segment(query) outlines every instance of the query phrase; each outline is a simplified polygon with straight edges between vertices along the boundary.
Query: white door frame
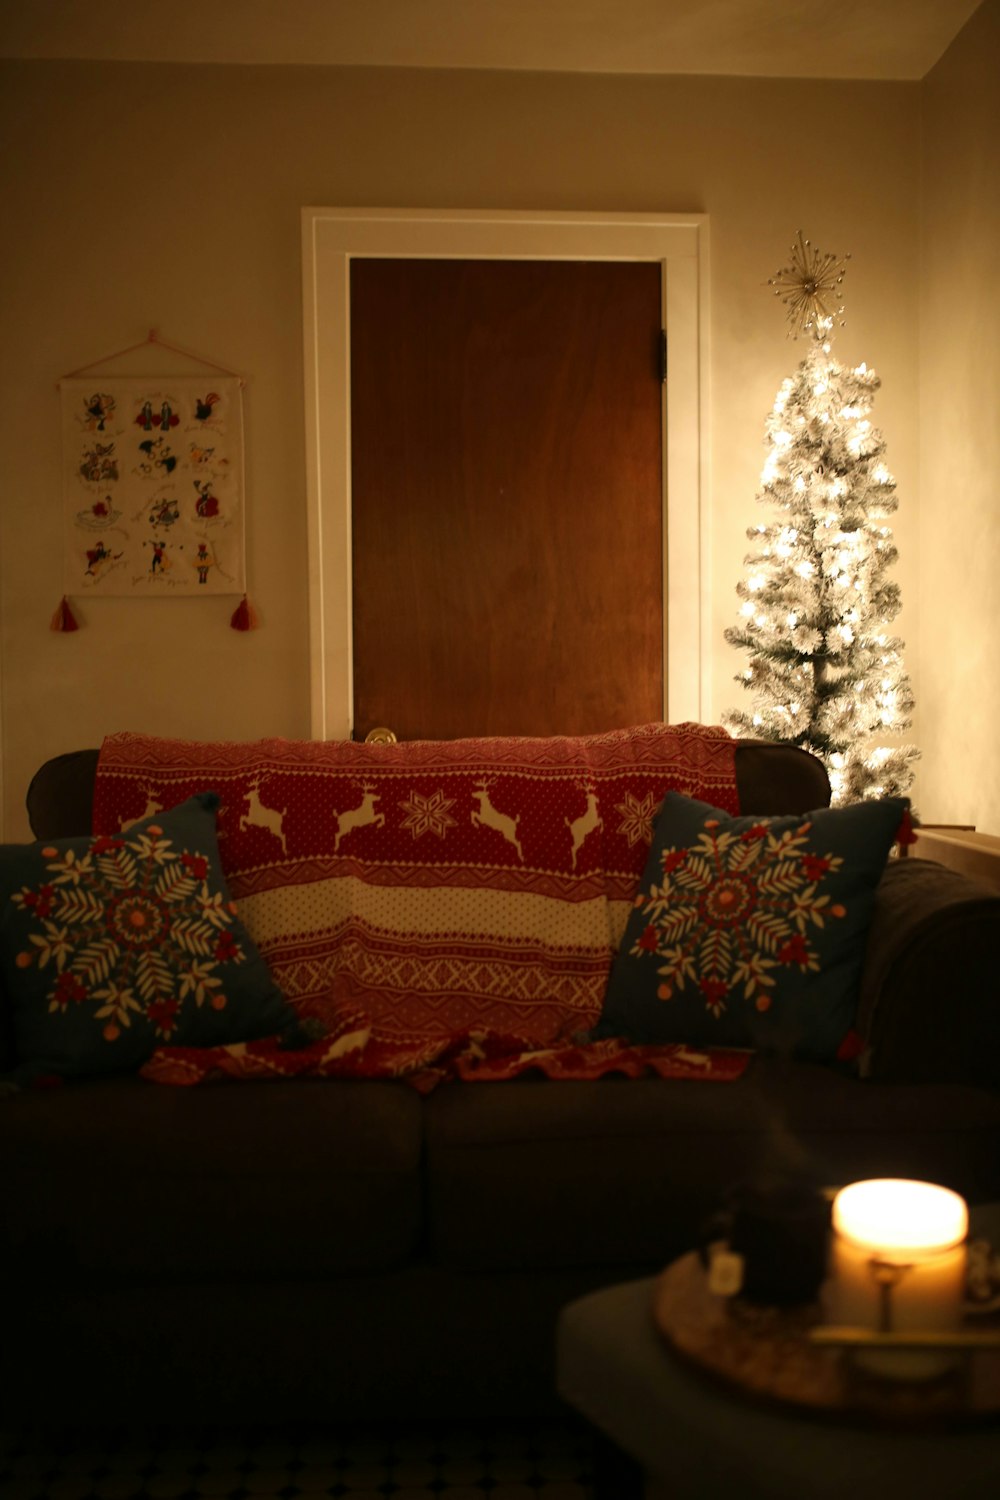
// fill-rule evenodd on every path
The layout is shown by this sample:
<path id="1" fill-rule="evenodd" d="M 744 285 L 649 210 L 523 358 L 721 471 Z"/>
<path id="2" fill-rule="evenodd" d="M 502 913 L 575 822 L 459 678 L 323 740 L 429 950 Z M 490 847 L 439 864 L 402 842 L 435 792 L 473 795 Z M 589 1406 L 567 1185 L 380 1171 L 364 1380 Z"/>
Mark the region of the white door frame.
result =
<path id="1" fill-rule="evenodd" d="M 348 738 L 353 729 L 351 550 L 350 263 L 354 257 L 629 260 L 658 261 L 663 269 L 662 303 L 668 336 L 668 377 L 664 392 L 664 718 L 667 722 L 700 721 L 707 697 L 708 541 L 708 217 L 700 214 L 658 215 L 347 209 L 308 207 L 302 213 L 312 736 L 317 739 Z"/>

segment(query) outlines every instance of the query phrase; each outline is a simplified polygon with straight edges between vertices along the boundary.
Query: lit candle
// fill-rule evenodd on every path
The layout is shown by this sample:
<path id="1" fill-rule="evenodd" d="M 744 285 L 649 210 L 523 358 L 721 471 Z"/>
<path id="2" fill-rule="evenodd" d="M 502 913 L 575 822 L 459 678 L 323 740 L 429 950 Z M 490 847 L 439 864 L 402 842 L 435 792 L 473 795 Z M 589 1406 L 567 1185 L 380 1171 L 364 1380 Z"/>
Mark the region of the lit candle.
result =
<path id="1" fill-rule="evenodd" d="M 877 1331 L 916 1334 L 954 1331 L 960 1324 L 966 1271 L 967 1204 L 957 1193 L 940 1186 L 904 1179 L 878 1179 L 851 1184 L 836 1195 L 832 1212 L 833 1235 L 830 1277 L 823 1297 L 829 1322 Z M 949 1355 L 922 1351 L 875 1352 L 867 1349 L 856 1356 L 868 1369 L 899 1378 L 922 1378 L 940 1373 L 952 1363 Z"/>

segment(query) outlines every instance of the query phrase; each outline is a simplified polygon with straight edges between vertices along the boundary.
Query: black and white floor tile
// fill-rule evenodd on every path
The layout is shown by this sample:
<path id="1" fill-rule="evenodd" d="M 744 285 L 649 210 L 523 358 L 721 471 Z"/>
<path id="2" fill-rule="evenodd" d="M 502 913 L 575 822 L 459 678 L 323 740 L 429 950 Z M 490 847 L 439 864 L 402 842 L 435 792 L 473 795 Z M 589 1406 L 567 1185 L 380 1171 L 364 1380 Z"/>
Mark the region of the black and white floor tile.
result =
<path id="1" fill-rule="evenodd" d="M 0 1494 L 7 1500 L 382 1500 L 594 1500 L 594 1445 L 584 1428 L 568 1423 L 538 1427 L 439 1426 L 253 1431 L 225 1429 L 42 1433 L 34 1430 L 0 1431 Z"/>

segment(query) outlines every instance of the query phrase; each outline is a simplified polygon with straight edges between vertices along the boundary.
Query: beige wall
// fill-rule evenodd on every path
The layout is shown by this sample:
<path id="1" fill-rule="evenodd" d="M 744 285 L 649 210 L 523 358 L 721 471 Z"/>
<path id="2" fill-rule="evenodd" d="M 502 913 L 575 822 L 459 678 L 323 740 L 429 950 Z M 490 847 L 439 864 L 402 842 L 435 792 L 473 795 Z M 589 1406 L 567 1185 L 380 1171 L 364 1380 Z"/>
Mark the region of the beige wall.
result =
<path id="1" fill-rule="evenodd" d="M 986 833 L 1000 834 L 1000 667 L 997 650 L 1000 616 L 1000 220 L 1000 0 L 986 0 L 923 83 L 923 200 L 920 446 L 922 489 L 919 586 L 922 680 L 926 712 L 923 719 L 925 808 L 943 821 L 970 822 Z"/>
<path id="2" fill-rule="evenodd" d="M 763 422 L 780 382 L 801 356 L 766 285 L 800 226 L 822 247 L 853 254 L 846 286 L 849 320 L 834 348 L 845 361 L 868 360 L 885 381 L 874 410 L 899 487 L 903 635 L 913 637 L 918 559 L 917 333 L 920 85 L 317 69 L 34 63 L 7 65 L 0 75 L 5 224 L 0 286 L 4 339 L 0 402 L 3 702 L 7 837 L 25 837 L 24 786 L 40 759 L 123 728 L 194 737 L 306 736 L 309 730 L 299 211 L 306 204 L 559 210 L 696 211 L 710 215 L 712 494 L 713 719 L 742 697 L 730 679 L 743 661 L 721 638 L 731 620 L 763 454 Z M 143 337 L 153 325 L 167 338 L 246 373 L 249 578 L 263 628 L 242 636 L 227 628 L 233 600 L 89 601 L 78 634 L 53 635 L 47 625 L 61 592 L 57 377 L 75 367 Z M 921 682 L 914 643 L 906 656 L 920 698 Z"/>

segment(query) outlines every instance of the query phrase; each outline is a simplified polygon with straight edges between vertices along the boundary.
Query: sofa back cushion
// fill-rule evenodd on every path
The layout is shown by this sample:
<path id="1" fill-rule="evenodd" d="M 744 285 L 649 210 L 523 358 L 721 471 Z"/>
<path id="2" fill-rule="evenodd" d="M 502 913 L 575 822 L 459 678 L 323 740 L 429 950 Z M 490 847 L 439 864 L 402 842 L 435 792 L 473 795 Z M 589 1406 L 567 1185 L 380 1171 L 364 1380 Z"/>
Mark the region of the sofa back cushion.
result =
<path id="1" fill-rule="evenodd" d="M 542 1045 L 592 1025 L 598 1016 L 610 968 L 647 855 L 654 816 L 667 790 L 676 789 L 737 812 L 733 740 L 721 728 L 651 724 L 598 736 L 417 742 L 391 745 L 279 740 L 202 744 L 127 734 L 109 736 L 102 748 L 95 785 L 94 829 L 110 833 L 156 806 L 165 809 L 204 785 L 218 791 L 222 861 L 242 918 L 282 990 L 303 1015 L 323 1015 L 332 1006 L 362 1006 L 372 1018 L 374 1036 L 409 1043 L 458 1035 L 479 1027 Z"/>

